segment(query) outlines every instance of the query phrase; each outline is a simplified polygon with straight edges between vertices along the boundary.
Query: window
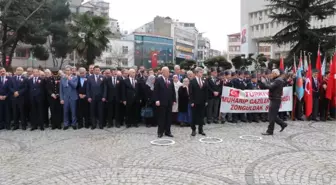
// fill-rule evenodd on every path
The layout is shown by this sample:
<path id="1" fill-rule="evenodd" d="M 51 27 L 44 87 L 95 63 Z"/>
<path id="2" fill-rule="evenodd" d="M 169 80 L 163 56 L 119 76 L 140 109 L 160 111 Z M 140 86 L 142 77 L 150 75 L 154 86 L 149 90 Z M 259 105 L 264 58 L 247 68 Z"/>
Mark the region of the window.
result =
<path id="1" fill-rule="evenodd" d="M 273 28 L 274 24 L 273 26 L 273 22 L 271 23 L 269 24 L 271 24 L 271 28 Z"/>
<path id="2" fill-rule="evenodd" d="M 110 58 L 106 58 L 106 65 L 112 65 L 112 59 Z"/>
<path id="3" fill-rule="evenodd" d="M 122 46 L 122 54 L 128 54 L 128 46 Z"/>
<path id="4" fill-rule="evenodd" d="M 268 29 L 269 27 L 269 25 L 267 24 L 265 24 L 265 29 Z"/>
<path id="5" fill-rule="evenodd" d="M 264 29 L 264 25 L 262 25 L 264 24 L 260 25 L 260 29 L 263 30 Z"/>
<path id="6" fill-rule="evenodd" d="M 256 25 L 256 29 L 258 32 L 259 28 L 259 25 Z"/>
<path id="7" fill-rule="evenodd" d="M 27 49 L 16 49 L 15 54 L 16 57 L 26 57 L 24 58 L 28 57 L 27 53 Z"/>
<path id="8" fill-rule="evenodd" d="M 123 66 L 128 66 L 128 59 L 127 58 L 123 58 L 122 60 L 121 58 L 121 62 Z"/>

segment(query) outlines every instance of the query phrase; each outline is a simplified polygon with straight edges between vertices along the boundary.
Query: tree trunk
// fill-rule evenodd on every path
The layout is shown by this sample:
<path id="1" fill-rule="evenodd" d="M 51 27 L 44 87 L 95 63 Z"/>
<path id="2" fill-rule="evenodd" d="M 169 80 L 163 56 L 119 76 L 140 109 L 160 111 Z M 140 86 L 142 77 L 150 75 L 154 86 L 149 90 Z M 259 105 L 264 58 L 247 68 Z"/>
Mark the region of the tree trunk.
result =
<path id="1" fill-rule="evenodd" d="M 14 54 L 16 48 L 19 41 L 18 35 L 15 39 L 9 54 L 9 63 L 7 67 L 8 69 L 11 68 L 13 54 Z"/>
<path id="2" fill-rule="evenodd" d="M 64 58 L 61 58 L 61 60 L 60 64 L 59 69 L 61 69 L 64 62 Z"/>
<path id="3" fill-rule="evenodd" d="M 7 34 L 8 28 L 6 23 L 5 22 L 2 26 L 2 46 L 1 50 L 2 54 L 2 61 L 1 66 L 5 66 L 6 62 L 6 56 L 7 42 L 6 44 L 7 38 Z"/>

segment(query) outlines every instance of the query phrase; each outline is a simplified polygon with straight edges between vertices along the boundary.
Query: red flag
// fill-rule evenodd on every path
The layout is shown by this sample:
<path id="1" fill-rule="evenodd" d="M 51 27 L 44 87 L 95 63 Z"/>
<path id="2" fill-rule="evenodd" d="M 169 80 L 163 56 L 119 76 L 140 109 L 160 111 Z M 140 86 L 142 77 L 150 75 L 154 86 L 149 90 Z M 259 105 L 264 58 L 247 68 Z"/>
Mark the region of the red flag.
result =
<path id="1" fill-rule="evenodd" d="M 282 56 L 280 59 L 280 64 L 279 69 L 284 70 L 284 60 Z"/>
<path id="2" fill-rule="evenodd" d="M 305 113 L 306 117 L 308 117 L 312 114 L 313 104 L 313 98 L 312 81 L 312 73 L 311 64 L 309 61 L 308 71 L 307 71 L 305 87 L 304 100 L 305 98 Z"/>
<path id="3" fill-rule="evenodd" d="M 331 59 L 330 62 L 329 72 L 329 76 L 327 84 L 326 98 L 330 100 L 332 100 L 332 94 L 333 94 L 332 92 L 334 88 L 334 74 L 335 76 L 334 67 L 332 66 L 336 65 L 336 63 L 333 63 L 336 61 L 332 61 L 335 59 Z"/>
<path id="4" fill-rule="evenodd" d="M 295 54 L 294 56 L 294 63 L 292 69 L 294 74 L 295 74 L 297 70 L 296 61 Z"/>
<path id="5" fill-rule="evenodd" d="M 157 61 L 158 55 L 158 53 L 156 52 L 151 52 L 151 65 L 152 69 L 156 68 L 158 65 Z"/>
<path id="6" fill-rule="evenodd" d="M 322 70 L 321 72 L 322 68 L 321 59 L 321 55 L 320 50 L 318 50 L 316 62 L 316 68 L 318 71 L 318 80 L 319 84 L 322 84 L 323 79 L 322 76 Z"/>

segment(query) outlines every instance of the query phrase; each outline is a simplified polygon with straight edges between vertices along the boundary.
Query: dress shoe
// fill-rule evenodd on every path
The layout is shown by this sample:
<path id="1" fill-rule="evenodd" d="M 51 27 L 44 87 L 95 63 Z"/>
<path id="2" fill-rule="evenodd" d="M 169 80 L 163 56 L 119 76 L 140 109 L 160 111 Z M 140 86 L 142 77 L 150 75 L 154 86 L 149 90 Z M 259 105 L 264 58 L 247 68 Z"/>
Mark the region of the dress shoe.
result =
<path id="1" fill-rule="evenodd" d="M 101 130 L 105 128 L 103 126 L 99 126 L 99 130 L 100 128 Z"/>
<path id="2" fill-rule="evenodd" d="M 222 123 L 220 124 L 225 124 L 227 122 L 224 120 L 220 122 Z"/>
<path id="3" fill-rule="evenodd" d="M 198 133 L 201 135 L 206 136 L 206 135 L 203 131 Z"/>
<path id="4" fill-rule="evenodd" d="M 79 129 L 83 128 L 83 126 L 78 126 L 78 130 Z"/>
<path id="5" fill-rule="evenodd" d="M 137 128 L 139 127 L 138 124 L 135 124 L 134 127 Z"/>
<path id="6" fill-rule="evenodd" d="M 146 127 L 149 128 L 152 126 L 148 124 L 147 125 L 146 123 Z"/>
<path id="7" fill-rule="evenodd" d="M 69 128 L 70 127 L 67 126 L 63 127 L 63 130 L 68 130 Z"/>
<path id="8" fill-rule="evenodd" d="M 22 130 L 26 130 L 27 129 L 26 126 L 22 126 Z"/>
<path id="9" fill-rule="evenodd" d="M 50 128 L 53 130 L 54 130 L 57 128 L 55 127 Z"/>
<path id="10" fill-rule="evenodd" d="M 170 137 L 174 137 L 170 132 L 169 134 L 165 134 L 165 136 Z"/>
<path id="11" fill-rule="evenodd" d="M 214 121 L 213 123 L 218 124 L 218 121 Z"/>
<path id="12" fill-rule="evenodd" d="M 196 136 L 196 131 L 192 131 L 191 136 Z"/>
<path id="13" fill-rule="evenodd" d="M 91 129 L 92 130 L 96 129 L 96 127 L 92 126 Z"/>
<path id="14" fill-rule="evenodd" d="M 284 131 L 284 129 L 289 125 L 285 124 L 282 126 L 281 125 L 281 129 L 280 132 Z"/>
<path id="15" fill-rule="evenodd" d="M 130 125 L 126 125 L 126 128 L 130 128 L 131 126 Z"/>
<path id="16" fill-rule="evenodd" d="M 266 136 L 269 135 L 273 135 L 273 133 L 264 132 L 266 133 L 263 133 L 261 134 Z"/>
<path id="17" fill-rule="evenodd" d="M 303 121 L 303 119 L 301 118 L 296 119 L 299 121 Z"/>
<path id="18" fill-rule="evenodd" d="M 77 130 L 77 126 L 72 126 L 73 130 Z"/>
<path id="19" fill-rule="evenodd" d="M 41 127 L 40 130 L 43 131 L 45 130 L 44 127 Z"/>
<path id="20" fill-rule="evenodd" d="M 29 130 L 32 131 L 33 131 L 37 129 L 38 128 L 34 127 Z"/>
<path id="21" fill-rule="evenodd" d="M 112 125 L 108 124 L 107 127 L 108 128 L 112 128 Z"/>
<path id="22" fill-rule="evenodd" d="M 158 134 L 158 138 L 162 138 L 163 136 L 163 134 Z"/>
<path id="23" fill-rule="evenodd" d="M 120 128 L 120 125 L 118 124 L 117 123 L 116 128 Z"/>
<path id="24" fill-rule="evenodd" d="M 12 130 L 14 131 L 19 129 L 19 127 L 15 126 L 15 128 L 14 126 Z"/>

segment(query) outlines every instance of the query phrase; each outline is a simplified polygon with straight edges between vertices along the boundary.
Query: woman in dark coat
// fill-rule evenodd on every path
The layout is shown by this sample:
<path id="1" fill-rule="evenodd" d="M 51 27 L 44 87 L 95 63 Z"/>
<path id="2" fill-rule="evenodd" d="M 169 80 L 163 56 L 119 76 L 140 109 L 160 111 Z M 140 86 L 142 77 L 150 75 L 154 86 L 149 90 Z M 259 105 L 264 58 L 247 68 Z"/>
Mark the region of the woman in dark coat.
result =
<path id="1" fill-rule="evenodd" d="M 191 106 L 189 100 L 189 79 L 187 78 L 186 77 L 183 81 L 183 85 L 179 88 L 178 93 L 178 103 L 179 101 L 178 108 L 178 122 L 182 123 L 181 124 L 181 128 L 183 126 L 189 125 L 191 123 L 192 119 L 191 110 Z"/>
<path id="2" fill-rule="evenodd" d="M 153 112 L 154 108 L 153 93 L 154 89 L 155 77 L 154 75 L 150 75 L 147 79 L 146 84 L 144 88 L 144 95 L 146 99 L 146 106 L 152 109 Z M 154 116 L 152 117 L 146 117 L 144 118 L 146 126 L 147 127 L 155 126 Z"/>

